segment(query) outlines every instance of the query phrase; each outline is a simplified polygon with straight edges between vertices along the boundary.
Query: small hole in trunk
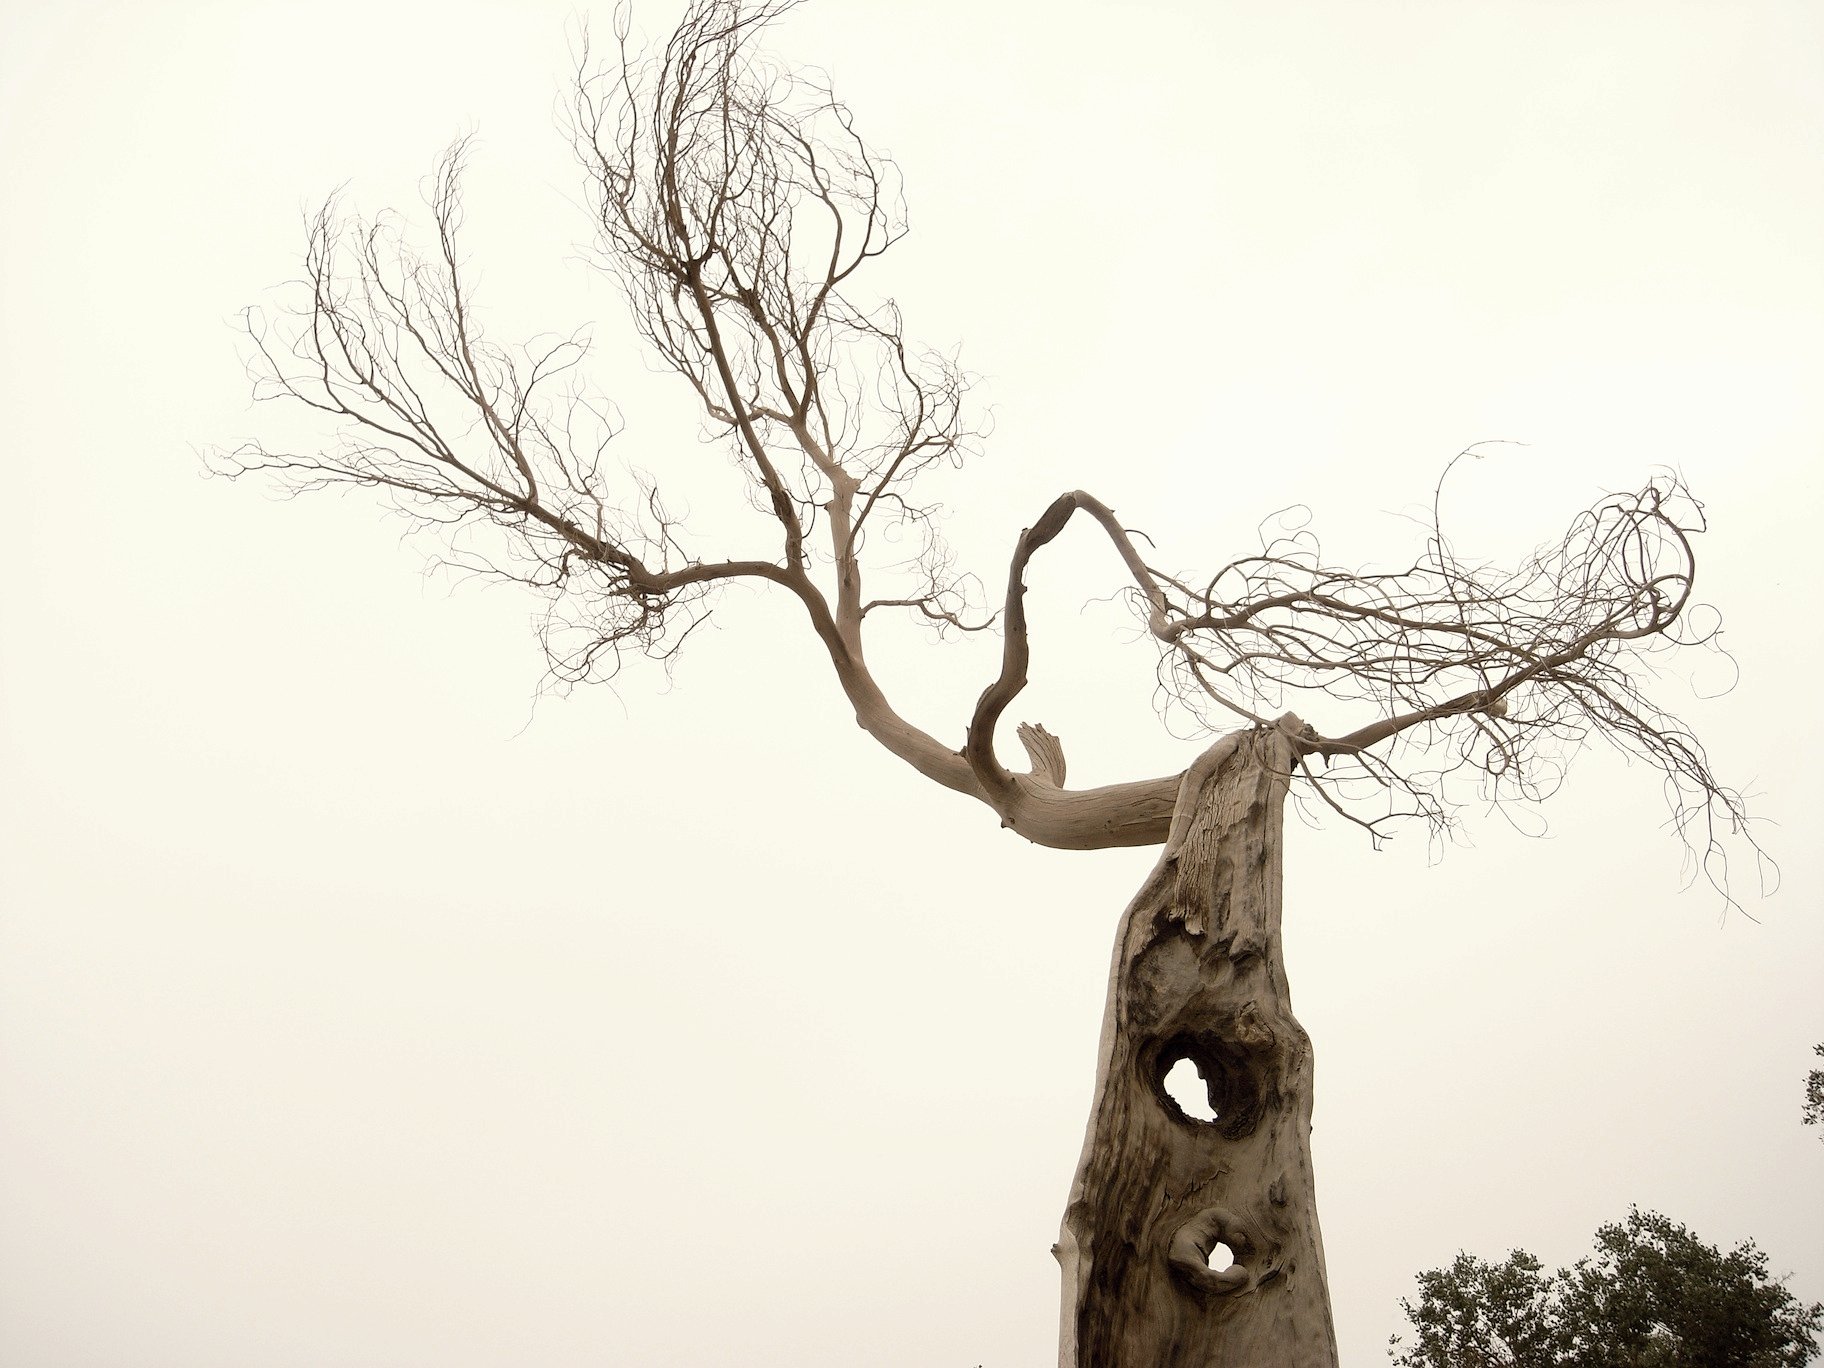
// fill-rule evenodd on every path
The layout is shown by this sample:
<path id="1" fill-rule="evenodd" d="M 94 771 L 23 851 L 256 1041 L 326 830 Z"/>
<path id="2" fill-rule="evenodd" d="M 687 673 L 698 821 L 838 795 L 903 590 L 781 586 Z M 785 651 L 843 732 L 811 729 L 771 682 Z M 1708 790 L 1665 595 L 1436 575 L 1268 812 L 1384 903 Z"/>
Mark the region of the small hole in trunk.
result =
<path id="1" fill-rule="evenodd" d="M 1202 1074 L 1189 1058 L 1179 1057 L 1168 1069 L 1163 1080 L 1164 1090 L 1181 1112 L 1189 1118 L 1204 1122 L 1215 1122 L 1219 1116 L 1210 1104 L 1208 1087 Z"/>
<path id="2" fill-rule="evenodd" d="M 1226 1270 L 1234 1264 L 1235 1260 L 1234 1253 L 1228 1244 L 1219 1241 L 1213 1247 L 1206 1262 L 1212 1271 L 1221 1272 Z"/>

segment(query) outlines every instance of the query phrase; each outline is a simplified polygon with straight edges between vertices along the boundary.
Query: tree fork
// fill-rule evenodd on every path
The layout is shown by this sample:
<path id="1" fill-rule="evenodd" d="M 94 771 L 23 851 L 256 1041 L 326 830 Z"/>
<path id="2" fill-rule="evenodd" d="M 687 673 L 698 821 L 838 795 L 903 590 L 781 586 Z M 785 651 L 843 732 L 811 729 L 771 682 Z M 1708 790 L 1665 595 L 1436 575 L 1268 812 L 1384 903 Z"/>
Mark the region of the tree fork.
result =
<path id="1" fill-rule="evenodd" d="M 1064 1278 L 1059 1368 L 1334 1368 L 1337 1363 L 1309 1149 L 1313 1078 L 1310 1040 L 1293 1016 L 1281 949 L 1283 814 L 1291 767 L 1304 746 L 1301 723 L 1289 715 L 1275 724 L 1226 735 L 1187 773 L 1166 851 L 1128 907 L 1118 933 L 1088 1131 L 1056 1252 Z M 1164 1089 L 1165 1074 L 1183 1058 L 1202 1074 L 1215 1120 L 1187 1116 Z M 1233 1264 L 1217 1272 L 1208 1257 L 1219 1242 L 1233 1254 Z"/>

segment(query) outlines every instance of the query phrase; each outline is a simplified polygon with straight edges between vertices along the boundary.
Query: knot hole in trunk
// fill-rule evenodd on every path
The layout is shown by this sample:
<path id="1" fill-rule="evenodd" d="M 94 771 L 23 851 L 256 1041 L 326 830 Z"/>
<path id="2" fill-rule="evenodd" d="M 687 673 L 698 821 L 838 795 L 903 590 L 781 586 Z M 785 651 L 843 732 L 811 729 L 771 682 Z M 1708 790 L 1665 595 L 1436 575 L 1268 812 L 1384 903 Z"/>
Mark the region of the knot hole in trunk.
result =
<path id="1" fill-rule="evenodd" d="M 1257 1030 L 1231 1034 L 1212 1031 L 1180 1032 L 1141 1052 L 1141 1062 L 1146 1084 L 1166 1113 L 1184 1125 L 1212 1128 L 1228 1139 L 1238 1139 L 1254 1131 L 1264 1110 L 1263 1049 L 1271 1049 L 1270 1033 L 1264 1041 Z"/>

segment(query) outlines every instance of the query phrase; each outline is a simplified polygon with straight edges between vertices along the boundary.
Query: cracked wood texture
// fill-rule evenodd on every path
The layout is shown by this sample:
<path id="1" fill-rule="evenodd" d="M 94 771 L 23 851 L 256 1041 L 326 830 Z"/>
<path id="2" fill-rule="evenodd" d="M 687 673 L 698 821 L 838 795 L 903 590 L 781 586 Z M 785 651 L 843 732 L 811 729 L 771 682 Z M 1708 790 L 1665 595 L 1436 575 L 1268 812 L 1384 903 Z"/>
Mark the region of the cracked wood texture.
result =
<path id="1" fill-rule="evenodd" d="M 1309 1145 L 1313 1079 L 1310 1040 L 1292 1014 L 1281 948 L 1283 813 L 1289 770 L 1297 755 L 1296 718 L 1224 737 L 1187 776 L 1170 843 L 1122 919 L 1115 951 L 1091 1117 L 1057 1252 L 1064 1275 L 1060 1368 L 1336 1368 L 1337 1357 L 1317 1215 Z M 1190 1059 L 1204 1079 L 1215 1121 L 1194 1120 L 1170 1100 L 1162 1080 L 1177 1060 Z M 1234 1254 L 1232 1267 L 1213 1271 L 1207 1257 L 1219 1241 Z"/>

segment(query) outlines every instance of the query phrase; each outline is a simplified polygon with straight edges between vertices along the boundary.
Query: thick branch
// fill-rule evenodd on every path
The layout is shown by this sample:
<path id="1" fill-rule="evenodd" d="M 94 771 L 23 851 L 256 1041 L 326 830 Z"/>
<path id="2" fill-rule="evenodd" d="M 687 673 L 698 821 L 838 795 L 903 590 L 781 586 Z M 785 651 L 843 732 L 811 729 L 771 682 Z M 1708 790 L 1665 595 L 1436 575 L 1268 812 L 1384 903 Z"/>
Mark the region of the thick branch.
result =
<path id="1" fill-rule="evenodd" d="M 993 798 L 964 754 L 949 748 L 902 717 L 889 702 L 863 661 L 850 651 L 826 601 L 807 582 L 795 579 L 788 586 L 797 593 L 829 657 L 859 725 L 882 746 L 928 779 L 997 809 L 1005 826 L 1037 844 L 1060 849 L 1093 849 L 1161 844 L 1167 838 L 1182 776 L 1172 775 L 1081 790 L 1068 790 L 1051 781 L 1051 773 L 1063 779 L 1063 752 L 1057 751 L 1055 771 L 1009 777 Z"/>
<path id="2" fill-rule="evenodd" d="M 1011 559 L 1002 616 L 1004 636 L 1001 671 L 980 696 L 970 721 L 963 754 L 985 799 L 1001 813 L 1004 823 L 1019 830 L 1024 812 L 1035 803 L 1034 784 L 1008 772 L 999 762 L 994 749 L 995 732 L 1007 706 L 1026 688 L 1030 658 L 1024 575 L 1033 555 L 1061 532 L 1075 512 L 1082 510 L 1091 516 L 1109 537 L 1138 586 L 1163 611 L 1164 597 L 1128 534 L 1105 504 L 1079 489 L 1059 496 L 1017 540 Z M 1055 770 L 1060 784 L 1064 768 L 1062 749 L 1048 733 L 1049 749 L 1043 769 L 1049 772 L 1055 755 Z"/>

